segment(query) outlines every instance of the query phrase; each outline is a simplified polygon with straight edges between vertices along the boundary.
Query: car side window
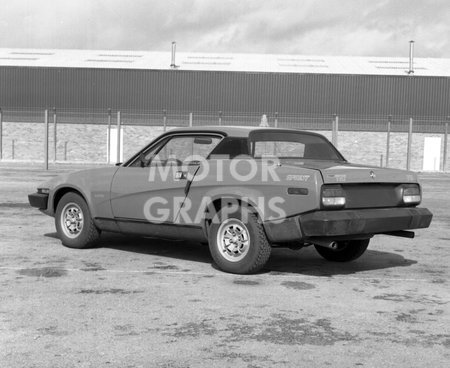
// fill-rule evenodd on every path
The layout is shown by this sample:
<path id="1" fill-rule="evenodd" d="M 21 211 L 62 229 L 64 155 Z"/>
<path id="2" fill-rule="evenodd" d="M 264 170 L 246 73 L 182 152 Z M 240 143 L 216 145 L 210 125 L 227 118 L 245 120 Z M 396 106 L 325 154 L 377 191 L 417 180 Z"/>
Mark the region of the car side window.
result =
<path id="1" fill-rule="evenodd" d="M 182 163 L 190 156 L 199 156 L 206 159 L 209 154 L 217 145 L 222 138 L 215 136 L 200 135 L 192 136 L 193 135 L 186 136 L 182 135 L 180 136 L 175 136 L 168 140 L 166 144 L 159 150 L 152 160 L 155 164 Z"/>
<path id="2" fill-rule="evenodd" d="M 255 142 L 255 150 L 254 157 L 272 157 L 270 156 L 279 157 L 303 157 L 305 150 L 305 144 L 297 142 L 277 142 L 263 141 Z"/>
<path id="3" fill-rule="evenodd" d="M 164 144 L 166 140 L 162 140 L 143 153 L 143 159 L 139 157 L 132 162 L 129 166 L 132 167 L 141 167 L 144 162 L 144 166 L 147 166 L 155 155 L 161 148 Z"/>
<path id="4" fill-rule="evenodd" d="M 249 155 L 248 142 L 247 138 L 225 137 L 212 151 L 210 154 L 210 158 L 221 157 L 226 157 L 232 159 L 238 156 L 245 155 Z"/>

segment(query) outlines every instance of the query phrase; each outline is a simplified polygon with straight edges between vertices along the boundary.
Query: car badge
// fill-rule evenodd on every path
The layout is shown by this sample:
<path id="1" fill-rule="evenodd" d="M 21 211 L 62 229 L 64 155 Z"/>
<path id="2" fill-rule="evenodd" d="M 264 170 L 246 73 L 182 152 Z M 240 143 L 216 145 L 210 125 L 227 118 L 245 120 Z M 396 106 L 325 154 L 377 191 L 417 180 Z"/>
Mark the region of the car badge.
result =
<path id="1" fill-rule="evenodd" d="M 370 171 L 370 177 L 373 179 L 377 178 L 376 177 L 376 173 L 375 175 L 374 171 Z"/>

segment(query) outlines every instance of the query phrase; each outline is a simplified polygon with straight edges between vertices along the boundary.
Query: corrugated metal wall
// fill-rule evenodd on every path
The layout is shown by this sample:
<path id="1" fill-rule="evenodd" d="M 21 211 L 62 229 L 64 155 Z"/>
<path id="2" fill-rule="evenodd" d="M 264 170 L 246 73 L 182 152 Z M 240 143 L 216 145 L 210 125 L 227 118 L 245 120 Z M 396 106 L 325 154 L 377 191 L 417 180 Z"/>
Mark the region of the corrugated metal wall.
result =
<path id="1" fill-rule="evenodd" d="M 152 111 L 156 110 L 210 112 L 214 111 L 235 112 L 259 112 L 287 114 L 334 114 L 356 116 L 373 115 L 384 116 L 388 115 L 424 117 L 445 117 L 450 115 L 450 78 L 443 77 L 338 75 L 219 72 L 136 70 L 0 67 L 0 108 L 44 108 L 105 109 L 109 108 L 133 111 Z"/>

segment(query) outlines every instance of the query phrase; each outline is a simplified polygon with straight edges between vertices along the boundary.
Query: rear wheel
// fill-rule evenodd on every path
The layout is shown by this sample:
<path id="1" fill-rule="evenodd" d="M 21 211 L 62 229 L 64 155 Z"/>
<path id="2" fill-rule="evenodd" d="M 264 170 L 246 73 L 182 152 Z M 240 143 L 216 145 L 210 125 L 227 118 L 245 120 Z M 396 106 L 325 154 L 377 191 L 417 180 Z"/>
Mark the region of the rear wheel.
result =
<path id="1" fill-rule="evenodd" d="M 58 234 L 63 244 L 68 247 L 81 249 L 93 247 L 99 238 L 101 232 L 96 228 L 87 205 L 84 199 L 78 194 L 73 192 L 69 192 L 62 197 L 57 206 L 55 217 L 55 223 Z"/>
<path id="2" fill-rule="evenodd" d="M 246 208 L 242 207 L 230 214 L 224 209 L 220 210 L 210 227 L 209 236 L 209 249 L 214 260 L 220 269 L 226 272 L 240 274 L 248 274 L 257 272 L 265 265 L 270 256 L 271 248 L 264 231 L 262 224 L 258 221 L 257 216 Z"/>
<path id="3" fill-rule="evenodd" d="M 369 245 L 370 239 L 362 239 L 360 240 L 353 240 L 343 241 L 337 242 L 338 245 L 336 249 L 332 249 L 316 245 L 315 246 L 318 253 L 324 258 L 329 261 L 338 262 L 346 262 L 354 260 L 358 258 L 363 255 Z"/>

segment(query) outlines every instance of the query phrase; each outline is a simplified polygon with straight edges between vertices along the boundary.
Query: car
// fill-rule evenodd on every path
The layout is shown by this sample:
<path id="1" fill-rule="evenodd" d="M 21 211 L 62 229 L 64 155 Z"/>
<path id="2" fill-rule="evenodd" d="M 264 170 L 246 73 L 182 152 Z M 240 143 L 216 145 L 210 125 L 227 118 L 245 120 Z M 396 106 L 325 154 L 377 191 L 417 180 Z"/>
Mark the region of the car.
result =
<path id="1" fill-rule="evenodd" d="M 37 192 L 29 195 L 30 205 L 55 218 L 55 227 L 63 245 L 73 248 L 88 248 L 96 245 L 102 231 L 141 235 L 147 237 L 187 240 L 207 244 L 215 264 L 223 271 L 238 274 L 248 274 L 260 271 L 269 259 L 273 247 L 287 247 L 298 249 L 312 245 L 324 259 L 335 262 L 347 262 L 359 258 L 366 250 L 372 237 L 378 234 L 414 238 L 413 229 L 428 228 L 433 216 L 428 209 L 418 207 L 421 202 L 422 192 L 416 172 L 352 164 L 322 135 L 302 130 L 261 127 L 206 126 L 200 128 L 177 128 L 162 134 L 124 163 L 62 175 L 54 178 L 38 187 Z"/>

